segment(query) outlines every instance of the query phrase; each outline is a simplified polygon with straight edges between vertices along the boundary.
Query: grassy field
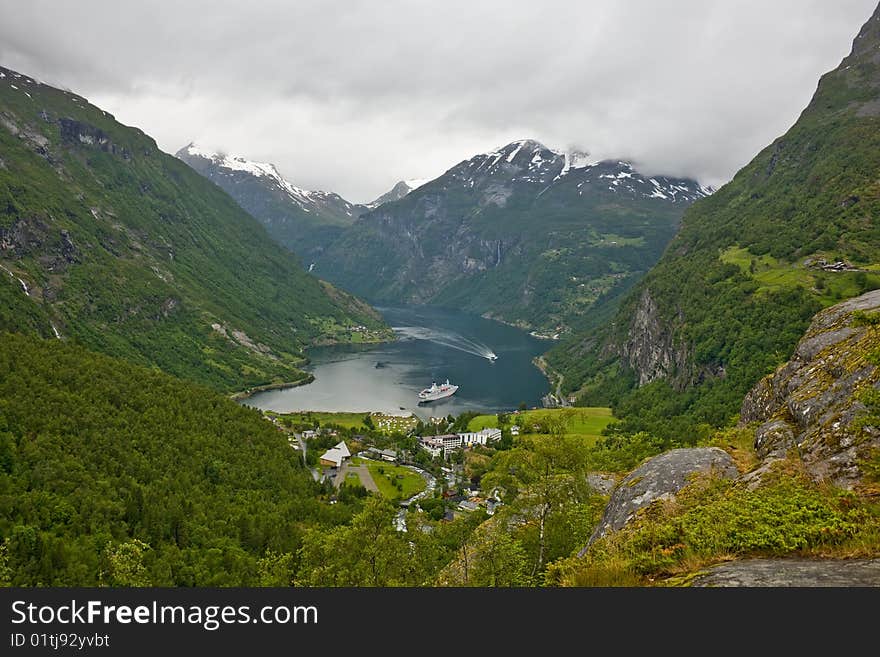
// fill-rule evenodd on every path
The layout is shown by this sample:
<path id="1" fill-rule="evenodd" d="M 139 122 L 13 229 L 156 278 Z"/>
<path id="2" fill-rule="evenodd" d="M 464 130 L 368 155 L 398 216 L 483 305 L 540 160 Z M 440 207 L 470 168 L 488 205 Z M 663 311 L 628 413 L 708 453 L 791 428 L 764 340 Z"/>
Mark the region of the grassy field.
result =
<path id="1" fill-rule="evenodd" d="M 387 463 L 355 458 L 351 462 L 356 465 L 366 465 L 381 494 L 388 499 L 394 501 L 408 498 L 424 490 L 426 486 L 424 479 L 418 474 L 403 466 Z M 402 484 L 402 490 L 398 490 L 392 482 L 396 480 Z"/>
<path id="2" fill-rule="evenodd" d="M 278 414 L 281 416 L 290 418 L 295 422 L 303 422 L 305 423 L 318 421 L 322 427 L 331 424 L 335 424 L 345 428 L 358 428 L 362 427 L 365 413 L 349 413 L 339 412 L 335 413 L 327 412 L 309 412 L 303 413 Z"/>
<path id="3" fill-rule="evenodd" d="M 293 422 L 311 423 L 317 421 L 321 426 L 336 425 L 346 428 L 359 429 L 364 427 L 364 419 L 368 413 L 332 412 L 323 412 L 312 411 L 283 414 L 271 413 L 267 414 L 290 418 Z M 402 417 L 380 413 L 373 413 L 372 418 L 375 428 L 385 433 L 406 433 L 416 426 L 418 420 L 415 416 L 407 417 Z"/>
<path id="4" fill-rule="evenodd" d="M 600 234 L 594 232 L 590 237 L 590 244 L 593 246 L 616 246 L 620 247 L 629 246 L 641 247 L 645 246 L 645 238 L 641 236 L 633 238 L 618 235 L 610 233 Z"/>
<path id="5" fill-rule="evenodd" d="M 800 264 L 787 263 L 767 255 L 755 256 L 746 249 L 737 247 L 730 247 L 719 256 L 723 262 L 736 265 L 745 273 L 754 278 L 760 285 L 760 289 L 771 291 L 792 288 L 799 285 L 813 292 L 824 306 L 830 306 L 844 299 L 856 296 L 862 292 L 862 288 L 866 285 L 870 288 L 880 287 L 880 278 L 877 274 L 864 272 L 861 276 L 859 272 L 828 272 L 817 269 L 810 269 Z M 873 272 L 876 266 L 865 267 Z M 858 282 L 860 278 L 864 279 L 863 283 Z"/>
<path id="6" fill-rule="evenodd" d="M 532 424 L 540 424 L 542 418 L 546 418 L 556 414 L 562 414 L 570 418 L 566 430 L 566 434 L 577 435 L 594 440 L 599 438 L 603 429 L 614 420 L 610 408 L 604 407 L 577 407 L 579 408 L 555 409 L 544 409 L 524 411 L 512 416 L 511 422 L 525 426 Z M 468 426 L 468 431 L 478 431 L 484 428 L 494 428 L 498 427 L 496 415 L 481 415 L 472 419 Z"/>

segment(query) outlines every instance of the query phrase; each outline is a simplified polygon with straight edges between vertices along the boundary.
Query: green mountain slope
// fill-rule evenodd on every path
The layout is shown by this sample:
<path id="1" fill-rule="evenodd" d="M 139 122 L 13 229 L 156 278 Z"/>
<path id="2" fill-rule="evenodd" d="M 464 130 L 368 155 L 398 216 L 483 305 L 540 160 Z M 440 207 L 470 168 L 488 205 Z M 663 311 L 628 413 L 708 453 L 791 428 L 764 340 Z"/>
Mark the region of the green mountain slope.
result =
<path id="1" fill-rule="evenodd" d="M 161 585 L 198 586 L 258 585 L 267 552 L 294 553 L 305 528 L 344 521 L 352 514 L 343 503 L 332 507 L 317 500 L 318 489 L 283 435 L 254 409 L 239 405 L 206 388 L 93 352 L 68 342 L 0 332 L 0 583 L 27 586 Z"/>
<path id="2" fill-rule="evenodd" d="M 593 403 L 600 398 L 616 403 L 632 428 L 649 428 L 671 438 L 692 438 L 695 423 L 724 424 L 736 413 L 743 395 L 764 375 L 786 359 L 816 310 L 880 285 L 880 75 L 880 7 L 856 37 L 851 54 L 836 69 L 822 77 L 812 101 L 790 130 L 768 147 L 713 196 L 695 203 L 683 218 L 681 229 L 659 262 L 628 296 L 611 322 L 602 329 L 584 334 L 561 345 L 548 357 L 552 365 L 564 375 L 565 387 Z"/>
<path id="3" fill-rule="evenodd" d="M 97 350 L 229 390 L 276 380 L 297 380 L 305 375 L 297 369 L 303 346 L 322 341 L 373 339 L 386 333 L 379 317 L 365 305 L 306 274 L 293 256 L 270 240 L 261 226 L 222 191 L 176 159 L 159 151 L 154 141 L 139 130 L 124 126 L 79 96 L 40 83 L 8 69 L 0 68 L 0 267 L 0 330 L 20 330 L 77 339 Z"/>
<path id="4" fill-rule="evenodd" d="M 532 140 L 521 140 L 462 162 L 394 202 L 386 203 L 362 217 L 319 257 L 315 272 L 351 291 L 373 300 L 436 304 L 464 309 L 553 335 L 577 326 L 599 298 L 618 294 L 654 264 L 675 232 L 685 206 L 709 193 L 694 181 L 642 176 L 627 163 L 614 161 L 592 162 L 582 153 L 558 153 Z"/>

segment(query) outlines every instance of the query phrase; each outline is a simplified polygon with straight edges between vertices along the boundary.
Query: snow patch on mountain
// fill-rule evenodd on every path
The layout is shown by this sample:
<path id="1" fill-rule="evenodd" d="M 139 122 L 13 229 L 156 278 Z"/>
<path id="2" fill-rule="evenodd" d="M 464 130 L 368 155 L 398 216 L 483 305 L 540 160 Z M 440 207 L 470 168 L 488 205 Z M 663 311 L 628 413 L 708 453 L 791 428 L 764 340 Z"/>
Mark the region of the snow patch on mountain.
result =
<path id="1" fill-rule="evenodd" d="M 323 197 L 328 195 L 323 192 L 315 192 L 297 187 L 286 180 L 272 163 L 252 161 L 241 156 L 210 151 L 191 142 L 184 150 L 189 155 L 210 160 L 218 167 L 231 171 L 244 172 L 259 178 L 268 178 L 284 191 L 306 211 L 310 211 L 307 206 L 315 201 L 314 196 Z"/>
<path id="2" fill-rule="evenodd" d="M 522 141 L 518 143 L 515 149 L 510 152 L 506 159 L 507 162 L 512 162 L 513 160 L 526 142 Z"/>
<path id="3" fill-rule="evenodd" d="M 645 198 L 659 198 L 674 202 L 693 201 L 711 194 L 714 190 L 691 180 L 659 176 L 650 180 L 641 175 L 630 162 L 619 160 L 600 160 L 581 150 L 555 150 L 531 138 L 515 141 L 486 153 L 479 154 L 459 164 L 448 172 L 452 178 L 460 180 L 465 186 L 472 188 L 488 184 L 508 186 L 523 183 L 538 185 L 537 197 L 559 186 L 574 184 L 580 196 L 590 188 Z"/>
<path id="4" fill-rule="evenodd" d="M 410 179 L 402 181 L 409 187 L 411 191 L 420 187 L 429 182 L 431 179 L 426 178 L 424 179 Z"/>

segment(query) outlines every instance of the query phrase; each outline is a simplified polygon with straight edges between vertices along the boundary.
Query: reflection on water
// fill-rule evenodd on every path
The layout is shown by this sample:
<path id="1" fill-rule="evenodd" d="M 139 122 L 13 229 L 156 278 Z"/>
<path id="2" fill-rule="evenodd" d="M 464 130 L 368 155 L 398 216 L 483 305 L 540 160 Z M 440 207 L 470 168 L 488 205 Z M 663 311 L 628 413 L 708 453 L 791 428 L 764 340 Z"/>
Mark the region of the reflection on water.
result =
<path id="1" fill-rule="evenodd" d="M 369 412 L 412 412 L 423 418 L 460 413 L 466 410 L 498 411 L 515 409 L 520 403 L 536 407 L 548 389 L 547 381 L 531 362 L 534 357 L 546 351 L 550 343 L 539 341 L 517 329 L 492 321 L 454 311 L 423 307 L 385 307 L 379 309 L 398 337 L 396 342 L 380 345 L 339 345 L 309 350 L 309 368 L 316 380 L 307 386 L 260 393 L 242 402 L 259 408 L 283 412 L 303 410 Z M 434 381 L 441 382 L 447 379 L 460 387 L 455 396 L 420 406 L 417 393 Z"/>

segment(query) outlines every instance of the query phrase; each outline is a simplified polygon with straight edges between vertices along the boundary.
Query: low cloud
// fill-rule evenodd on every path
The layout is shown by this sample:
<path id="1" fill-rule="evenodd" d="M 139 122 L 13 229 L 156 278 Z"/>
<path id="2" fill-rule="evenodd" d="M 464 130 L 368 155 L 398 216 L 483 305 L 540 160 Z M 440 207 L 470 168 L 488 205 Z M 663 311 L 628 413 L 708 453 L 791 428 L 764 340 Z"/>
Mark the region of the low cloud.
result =
<path id="1" fill-rule="evenodd" d="M 432 177 L 473 154 L 525 136 L 556 148 L 577 147 L 600 157 L 631 158 L 647 171 L 692 176 L 707 184 L 721 184 L 793 123 L 810 98 L 821 74 L 837 66 L 877 0 L 696 1 L 554 2 L 387 0 L 383 2 L 274 2 L 160 1 L 132 3 L 86 0 L 70 3 L 0 0 L 0 64 L 78 92 L 125 123 L 143 128 L 169 153 L 193 139 L 204 146 L 274 163 L 299 186 L 333 190 L 354 201 L 372 200 L 401 178 Z"/>

